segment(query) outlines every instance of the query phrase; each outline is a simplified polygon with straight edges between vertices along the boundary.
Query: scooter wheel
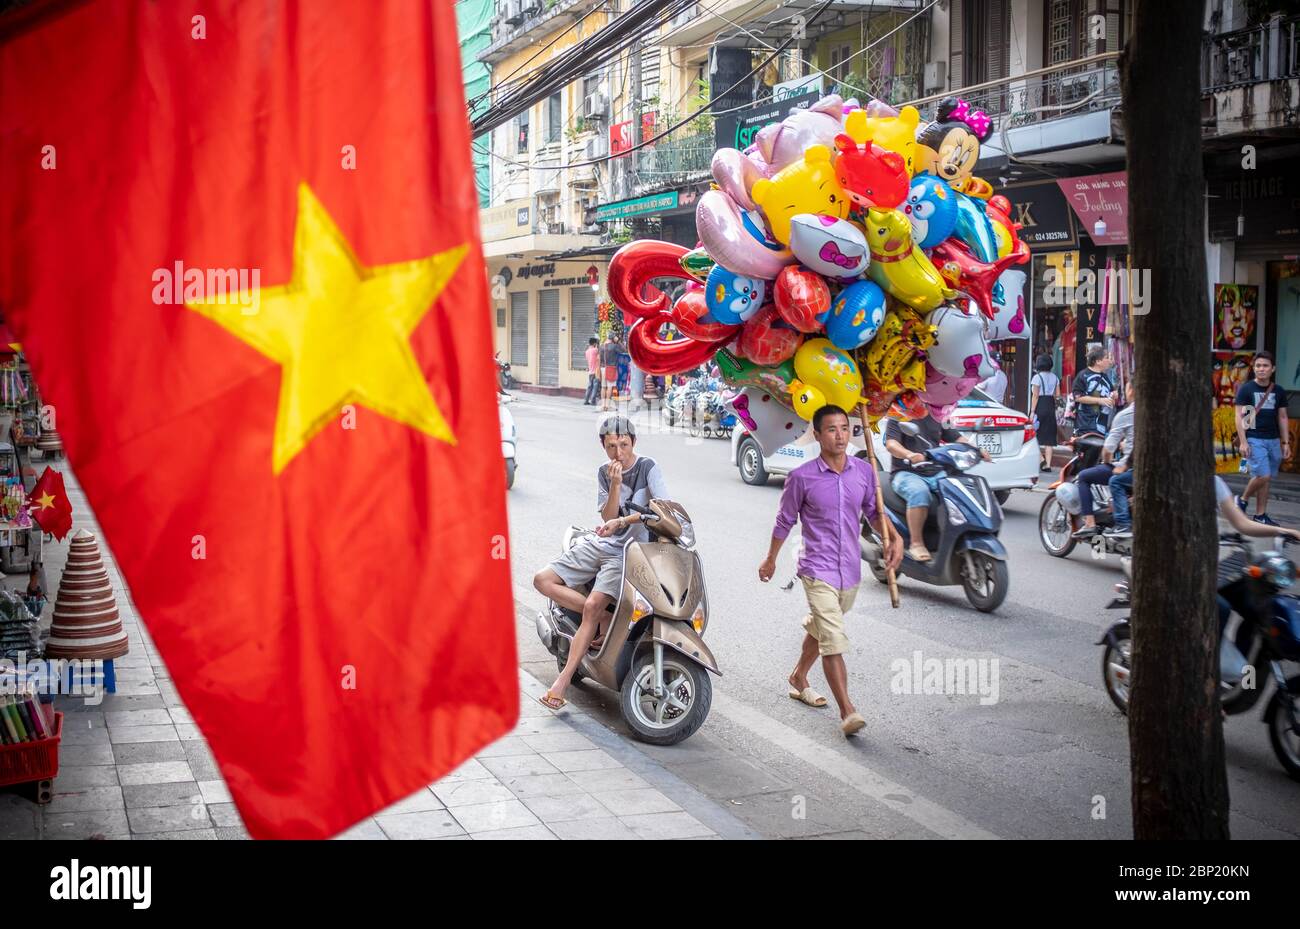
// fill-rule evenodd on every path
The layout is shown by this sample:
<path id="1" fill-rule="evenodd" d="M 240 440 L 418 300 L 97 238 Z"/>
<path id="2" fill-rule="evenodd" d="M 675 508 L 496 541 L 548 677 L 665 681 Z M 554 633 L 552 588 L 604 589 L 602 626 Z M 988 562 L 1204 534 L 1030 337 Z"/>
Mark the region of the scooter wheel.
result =
<path id="1" fill-rule="evenodd" d="M 506 485 L 507 489 L 512 488 L 515 479 L 516 469 L 516 463 L 515 459 L 506 459 Z"/>
<path id="2" fill-rule="evenodd" d="M 1273 695 L 1273 702 L 1269 709 L 1269 726 L 1270 740 L 1276 756 L 1291 778 L 1300 781 L 1300 733 L 1293 722 L 1293 712 L 1300 715 L 1300 705 L 1287 706 L 1287 701 L 1300 701 L 1296 694 L 1300 694 L 1300 674 L 1287 680 L 1287 694 L 1280 689 Z"/>
<path id="3" fill-rule="evenodd" d="M 1131 653 L 1132 649 L 1131 631 L 1126 625 L 1116 630 L 1116 643 L 1107 642 L 1101 661 L 1104 686 L 1109 697 L 1117 708 L 1126 715 L 1127 711 L 1132 679 Z"/>
<path id="4" fill-rule="evenodd" d="M 1009 570 L 1004 560 L 994 558 L 980 551 L 969 552 L 970 561 L 976 572 L 976 577 L 969 577 L 965 564 L 963 568 L 961 578 L 962 587 L 971 605 L 981 612 L 992 612 L 1004 601 L 1009 589 Z"/>
<path id="5" fill-rule="evenodd" d="M 1073 528 L 1070 515 L 1053 492 L 1047 496 L 1040 511 L 1039 522 L 1040 542 L 1048 553 L 1056 557 L 1066 558 L 1074 549 L 1076 542 L 1072 536 Z"/>
<path id="6" fill-rule="evenodd" d="M 653 697 L 654 665 L 653 650 L 646 648 L 639 651 L 622 685 L 620 704 L 623 717 L 638 740 L 655 745 L 673 745 L 685 740 L 702 726 L 710 710 L 712 695 L 711 680 L 708 671 L 693 662 L 665 651 L 663 662 L 664 682 L 669 695 L 665 700 Z"/>
<path id="7" fill-rule="evenodd" d="M 888 573 L 878 560 L 868 563 L 872 574 L 879 583 L 884 584 L 888 584 Z"/>

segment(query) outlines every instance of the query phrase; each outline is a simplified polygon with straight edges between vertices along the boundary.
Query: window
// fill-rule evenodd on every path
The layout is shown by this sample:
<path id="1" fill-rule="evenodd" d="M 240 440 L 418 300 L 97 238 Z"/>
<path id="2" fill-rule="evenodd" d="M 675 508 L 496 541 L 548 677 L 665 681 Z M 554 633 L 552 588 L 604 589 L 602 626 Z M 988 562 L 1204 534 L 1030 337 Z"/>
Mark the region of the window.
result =
<path id="1" fill-rule="evenodd" d="M 547 144 L 558 142 L 561 136 L 563 119 L 562 94 L 558 92 L 547 98 L 546 109 L 547 123 L 546 140 Z"/>
<path id="2" fill-rule="evenodd" d="M 529 111 L 526 110 L 516 118 L 516 154 L 527 154 L 529 150 L 529 141 L 528 137 L 529 129 Z"/>
<path id="3" fill-rule="evenodd" d="M 852 50 L 850 45 L 845 44 L 834 46 L 830 49 L 830 63 L 829 72 L 838 81 L 843 81 L 848 77 L 853 63 L 850 59 L 852 54 Z"/>

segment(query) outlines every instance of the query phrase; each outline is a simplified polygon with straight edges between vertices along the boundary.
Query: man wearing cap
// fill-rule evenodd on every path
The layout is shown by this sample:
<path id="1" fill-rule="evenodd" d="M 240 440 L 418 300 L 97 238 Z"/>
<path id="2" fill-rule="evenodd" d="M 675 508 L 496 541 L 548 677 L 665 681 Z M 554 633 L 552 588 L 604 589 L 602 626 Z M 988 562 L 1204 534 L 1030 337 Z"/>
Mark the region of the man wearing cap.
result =
<path id="1" fill-rule="evenodd" d="M 640 514 L 626 509 L 629 502 L 645 508 L 652 498 L 667 498 L 668 490 L 660 468 L 653 459 L 635 455 L 636 434 L 632 421 L 618 414 L 603 420 L 598 436 L 608 461 L 598 468 L 597 510 L 603 523 L 596 530 L 597 538 L 586 538 L 534 576 L 534 588 L 560 606 L 582 614 L 582 621 L 570 649 L 567 664 L 540 702 L 555 710 L 565 705 L 563 695 L 584 655 L 596 642 L 599 624 L 607 614 L 607 607 L 619 598 L 624 548 L 628 540 L 650 541 Z M 584 597 L 576 588 L 592 582 L 592 592 Z"/>

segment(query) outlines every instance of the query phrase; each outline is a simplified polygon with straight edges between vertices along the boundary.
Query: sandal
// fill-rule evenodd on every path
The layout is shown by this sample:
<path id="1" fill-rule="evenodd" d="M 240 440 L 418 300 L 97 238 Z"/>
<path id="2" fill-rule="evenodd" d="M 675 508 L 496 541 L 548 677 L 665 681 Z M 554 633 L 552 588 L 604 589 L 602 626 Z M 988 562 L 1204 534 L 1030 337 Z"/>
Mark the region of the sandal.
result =
<path id="1" fill-rule="evenodd" d="M 543 696 L 538 699 L 540 703 L 553 711 L 557 711 L 563 708 L 568 702 L 562 698 L 554 696 L 548 691 Z"/>
<path id="2" fill-rule="evenodd" d="M 913 560 L 922 563 L 931 561 L 932 557 L 928 550 L 922 546 L 913 545 L 908 548 L 907 553 Z"/>
<path id="3" fill-rule="evenodd" d="M 827 698 L 815 692 L 811 687 L 807 687 L 800 691 L 791 686 L 788 691 L 788 696 L 792 699 L 800 701 L 810 707 L 817 708 L 822 708 L 827 706 Z"/>

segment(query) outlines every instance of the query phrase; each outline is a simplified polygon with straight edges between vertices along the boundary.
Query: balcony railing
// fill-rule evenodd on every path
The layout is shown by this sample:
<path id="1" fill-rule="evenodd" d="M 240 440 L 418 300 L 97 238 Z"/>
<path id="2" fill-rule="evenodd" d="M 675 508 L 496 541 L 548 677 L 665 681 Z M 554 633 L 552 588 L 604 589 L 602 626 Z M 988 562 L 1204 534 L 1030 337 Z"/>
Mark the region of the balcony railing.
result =
<path id="1" fill-rule="evenodd" d="M 638 190 L 647 190 L 701 179 L 709 174 L 712 158 L 717 149 L 713 133 L 698 133 L 678 139 L 665 139 L 633 153 L 634 160 L 632 184 Z"/>
<path id="2" fill-rule="evenodd" d="M 1204 42 L 1202 60 L 1202 86 L 1205 94 L 1250 84 L 1300 76 L 1300 15 L 1288 18 L 1276 18 L 1262 25 L 1209 37 Z"/>

